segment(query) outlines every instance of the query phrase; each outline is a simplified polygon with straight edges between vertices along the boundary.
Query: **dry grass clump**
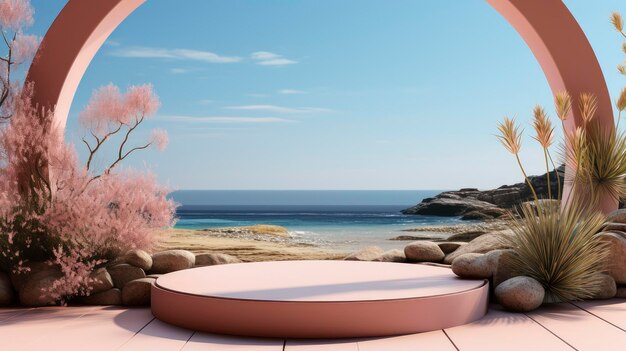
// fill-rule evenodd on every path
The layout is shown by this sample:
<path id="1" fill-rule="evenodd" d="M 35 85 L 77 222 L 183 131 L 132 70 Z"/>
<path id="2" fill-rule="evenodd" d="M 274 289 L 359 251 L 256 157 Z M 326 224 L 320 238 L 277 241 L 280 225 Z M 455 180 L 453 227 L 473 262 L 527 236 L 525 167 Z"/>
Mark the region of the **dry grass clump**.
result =
<path id="1" fill-rule="evenodd" d="M 586 212 L 579 201 L 574 201 L 562 211 L 558 202 L 548 201 L 543 203 L 538 211 L 530 206 L 522 206 L 519 211 L 520 216 L 511 221 L 511 228 L 515 234 L 504 238 L 510 246 L 514 248 L 516 255 L 512 255 L 511 261 L 512 267 L 519 274 L 533 278 L 542 284 L 546 292 L 544 302 L 574 301 L 593 297 L 598 292 L 600 285 L 599 275 L 603 270 L 603 264 L 607 255 L 606 247 L 596 234 L 604 224 L 604 216 L 598 212 Z"/>

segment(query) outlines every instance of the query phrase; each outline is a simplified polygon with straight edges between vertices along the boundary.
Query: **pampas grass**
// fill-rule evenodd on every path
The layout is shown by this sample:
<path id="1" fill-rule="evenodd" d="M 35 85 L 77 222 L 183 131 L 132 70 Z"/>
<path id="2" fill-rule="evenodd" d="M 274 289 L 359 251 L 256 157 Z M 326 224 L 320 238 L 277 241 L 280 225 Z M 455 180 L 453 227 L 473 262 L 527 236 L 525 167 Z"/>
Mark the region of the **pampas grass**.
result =
<path id="1" fill-rule="evenodd" d="M 626 38 L 626 34 L 624 32 L 623 34 L 624 26 L 624 22 L 622 17 L 620 13 L 618 12 L 613 12 L 610 17 L 610 20 L 615 30 L 619 32 Z"/>
<path id="2" fill-rule="evenodd" d="M 556 107 L 557 115 L 561 121 L 565 121 L 568 118 L 572 108 L 571 96 L 566 92 L 558 92 L 555 97 L 555 103 Z"/>
<path id="3" fill-rule="evenodd" d="M 523 132 L 515 123 L 514 119 L 510 119 L 506 116 L 503 122 L 498 124 L 498 129 L 500 134 L 496 136 L 501 143 L 510 153 L 514 155 L 527 183 L 533 194 L 535 201 L 538 201 L 538 197 L 535 190 L 526 173 L 519 157 L 519 153 L 521 149 L 521 140 Z"/>
<path id="4" fill-rule="evenodd" d="M 554 128 L 545 111 L 539 104 L 534 110 L 534 115 L 533 126 L 536 132 L 535 141 L 536 139 L 543 148 L 546 171 L 546 175 L 548 191 L 548 197 L 552 200 L 549 163 L 548 161 L 552 159 L 549 153 L 549 147 L 552 145 L 554 133 Z M 559 182 L 559 194 L 560 192 L 560 180 Z M 557 177 L 558 179 L 558 172 Z"/>
<path id="5" fill-rule="evenodd" d="M 616 31 L 617 31 L 625 38 L 626 38 L 626 34 L 624 31 L 624 21 L 620 13 L 619 12 L 615 12 L 610 16 L 610 20 Z M 625 63 L 617 65 L 618 72 L 619 72 L 624 75 L 626 75 L 626 60 Z M 622 43 L 622 50 L 626 55 L 626 43 Z"/>
<path id="6" fill-rule="evenodd" d="M 599 273 L 603 273 L 603 263 L 608 255 L 605 245 L 596 234 L 600 231 L 605 222 L 604 216 L 597 212 L 589 212 L 580 201 L 574 200 L 569 206 L 561 210 L 560 203 L 552 201 L 542 201 L 539 210 L 525 204 L 519 211 L 519 216 L 512 220 L 511 227 L 515 235 L 504 238 L 516 253 L 511 258 L 512 268 L 516 273 L 533 278 L 542 284 L 546 292 L 544 302 L 556 302 L 573 301 L 591 298 L 597 293 L 600 287 Z"/>

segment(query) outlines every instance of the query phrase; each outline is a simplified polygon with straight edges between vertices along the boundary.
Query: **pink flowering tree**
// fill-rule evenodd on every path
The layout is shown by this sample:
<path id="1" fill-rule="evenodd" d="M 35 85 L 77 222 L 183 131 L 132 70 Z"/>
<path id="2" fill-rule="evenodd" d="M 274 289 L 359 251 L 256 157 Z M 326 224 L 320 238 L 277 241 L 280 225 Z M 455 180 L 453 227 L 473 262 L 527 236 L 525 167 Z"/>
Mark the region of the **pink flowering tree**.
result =
<path id="1" fill-rule="evenodd" d="M 168 190 L 158 185 L 151 174 L 128 170 L 121 171 L 113 168 L 132 150 L 144 149 L 146 145 L 162 146 L 167 137 L 162 131 L 156 131 L 152 140 L 127 150 L 121 145 L 122 158 L 118 157 L 103 173 L 96 175 L 85 165 L 80 164 L 73 145 L 64 143 L 62 132 L 52 127 L 52 113 L 42 114 L 32 107 L 30 90 L 25 90 L 15 104 L 16 108 L 7 126 L 0 133 L 0 260 L 2 269 L 15 273 L 27 271 L 29 261 L 46 261 L 60 269 L 64 276 L 54 282 L 49 294 L 63 302 L 74 296 L 89 294 L 90 273 L 96 268 L 132 249 L 151 250 L 160 230 L 173 225 L 176 205 L 173 201 L 167 198 Z M 117 125 L 115 129 L 124 130 L 122 145 L 132 141 L 128 129 L 137 128 L 146 115 L 154 113 L 158 100 L 151 89 L 131 89 L 122 101 L 130 106 L 124 110 L 135 111 L 132 118 L 124 117 L 122 126 Z M 88 129 L 90 134 L 98 135 L 100 142 L 110 131 Z M 101 101 L 97 92 L 86 109 L 91 109 Z M 33 159 L 31 155 L 45 155 L 45 159 Z M 99 126 L 111 127 L 108 122 Z M 42 129 L 42 122 L 49 127 Z"/>
<path id="2" fill-rule="evenodd" d="M 0 119 L 6 120 L 11 117 L 11 113 L 16 107 L 11 106 L 19 91 L 20 83 L 12 80 L 11 75 L 23 64 L 31 60 L 39 45 L 39 38 L 33 35 L 28 35 L 23 33 L 23 29 L 29 26 L 33 23 L 33 9 L 28 0 L 0 0 L 0 33 L 2 37 L 0 46 L 5 46 L 0 53 Z"/>
<path id="3" fill-rule="evenodd" d="M 168 144 L 167 132 L 154 129 L 149 139 L 142 142 L 134 141 L 135 134 L 145 120 L 155 115 L 161 103 L 150 85 L 132 86 L 123 95 L 115 85 L 108 85 L 97 90 L 79 117 L 86 136 L 82 141 L 87 146 L 88 158 L 85 164 L 80 164 L 74 145 L 64 142 L 63 133 L 53 125 L 53 111 L 41 111 L 34 107 L 31 99 L 34 86 L 24 86 L 10 77 L 20 65 L 31 59 L 40 41 L 35 37 L 23 34 L 22 29 L 32 23 L 32 8 L 28 0 L 0 0 L 0 29 L 7 53 L 0 57 L 0 116 L 6 123 L 0 126 L 0 269 L 13 274 L 29 271 L 31 262 L 45 262 L 58 268 L 62 273 L 47 292 L 62 303 L 75 296 L 89 294 L 92 270 L 133 249 L 151 250 L 156 240 L 158 232 L 174 224 L 176 204 L 167 197 L 168 189 L 157 184 L 154 176 L 146 172 L 120 169 L 119 165 L 132 154 L 151 147 L 163 150 Z M 102 145 L 119 141 L 109 163 L 97 174 L 92 164 L 96 156 L 103 152 Z"/>

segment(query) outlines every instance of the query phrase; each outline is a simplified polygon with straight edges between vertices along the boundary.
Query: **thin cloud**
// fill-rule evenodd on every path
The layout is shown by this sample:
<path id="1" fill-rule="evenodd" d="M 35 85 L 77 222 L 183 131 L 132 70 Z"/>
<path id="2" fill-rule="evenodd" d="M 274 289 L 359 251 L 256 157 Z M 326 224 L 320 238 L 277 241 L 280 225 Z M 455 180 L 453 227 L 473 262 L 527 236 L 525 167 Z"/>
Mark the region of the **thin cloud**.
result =
<path id="1" fill-rule="evenodd" d="M 289 65 L 299 63 L 296 61 L 284 58 L 277 58 L 279 59 L 266 60 L 257 62 L 258 65 L 269 66 L 278 66 Z"/>
<path id="2" fill-rule="evenodd" d="M 189 49 L 172 49 L 148 47 L 129 47 L 116 50 L 111 53 L 112 56 L 131 58 L 157 58 L 166 59 L 189 60 L 200 61 L 210 63 L 234 63 L 242 61 L 240 57 L 232 56 L 223 56 L 212 52 Z"/>
<path id="3" fill-rule="evenodd" d="M 301 107 L 297 108 L 287 107 L 272 105 L 243 105 L 239 106 L 229 106 L 224 108 L 232 110 L 257 111 L 262 111 L 278 113 L 302 113 L 325 112 L 330 112 L 331 110 L 326 108 L 306 107 Z"/>
<path id="4" fill-rule="evenodd" d="M 278 91 L 279 94 L 288 95 L 303 94 L 307 94 L 307 92 L 305 91 L 293 89 L 282 89 Z"/>
<path id="5" fill-rule="evenodd" d="M 259 51 L 251 54 L 251 57 L 256 60 L 267 60 L 279 58 L 282 56 L 271 52 L 263 51 Z"/>
<path id="6" fill-rule="evenodd" d="M 208 105 L 213 103 L 216 101 L 209 99 L 202 99 L 198 101 L 198 104 L 203 105 Z"/>
<path id="7" fill-rule="evenodd" d="M 250 117 L 228 116 L 203 116 L 199 117 L 179 115 L 161 116 L 162 120 L 177 122 L 196 123 L 211 123 L 234 124 L 253 124 L 276 123 L 292 122 L 292 120 L 274 117 Z"/>
<path id="8" fill-rule="evenodd" d="M 285 58 L 281 55 L 275 53 L 264 51 L 258 51 L 251 54 L 251 58 L 256 61 L 257 65 L 272 66 L 281 66 L 294 64 L 298 63 L 297 61 Z"/>

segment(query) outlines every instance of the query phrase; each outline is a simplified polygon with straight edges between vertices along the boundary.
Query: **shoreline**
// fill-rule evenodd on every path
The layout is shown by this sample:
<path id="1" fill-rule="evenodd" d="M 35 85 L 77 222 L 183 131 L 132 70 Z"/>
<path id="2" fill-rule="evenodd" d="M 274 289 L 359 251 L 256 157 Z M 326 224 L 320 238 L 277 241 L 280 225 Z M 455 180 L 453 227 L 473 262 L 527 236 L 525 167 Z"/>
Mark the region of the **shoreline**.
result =
<path id="1" fill-rule="evenodd" d="M 187 250 L 196 254 L 203 253 L 222 253 L 234 256 L 245 262 L 252 262 L 276 260 L 335 260 L 342 259 L 359 248 L 352 250 L 342 250 L 319 246 L 309 243 L 298 242 L 295 238 L 289 235 L 289 230 L 283 227 L 270 225 L 257 225 L 253 226 L 194 229 L 181 229 L 173 228 L 165 230 L 161 233 L 159 242 L 155 248 L 156 251 L 179 249 Z M 404 229 L 405 234 L 385 239 L 387 240 L 408 243 L 412 241 L 426 240 L 442 242 L 449 241 L 469 241 L 483 234 L 506 229 L 506 221 L 493 220 L 476 223 L 464 223 L 449 225 L 434 225 Z"/>

